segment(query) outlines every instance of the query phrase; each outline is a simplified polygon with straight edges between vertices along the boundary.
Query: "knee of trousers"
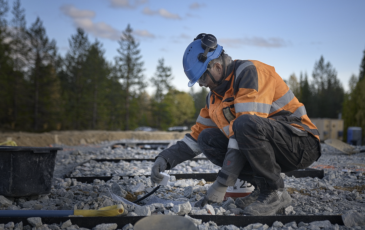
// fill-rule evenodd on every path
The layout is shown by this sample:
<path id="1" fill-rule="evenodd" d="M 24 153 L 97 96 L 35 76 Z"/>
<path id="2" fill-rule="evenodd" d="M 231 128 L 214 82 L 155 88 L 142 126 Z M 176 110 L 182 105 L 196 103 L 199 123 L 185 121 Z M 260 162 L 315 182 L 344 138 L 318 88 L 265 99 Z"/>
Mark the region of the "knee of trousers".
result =
<path id="1" fill-rule="evenodd" d="M 204 129 L 199 135 L 197 141 L 198 144 L 202 151 L 203 151 L 209 147 L 209 142 L 212 136 L 211 137 L 212 133 L 212 130 L 208 129 Z"/>
<path id="2" fill-rule="evenodd" d="M 257 133 L 258 129 L 257 119 L 258 117 L 254 115 L 245 114 L 238 117 L 234 122 L 232 127 L 235 134 L 245 134 L 252 135 L 253 133 Z"/>

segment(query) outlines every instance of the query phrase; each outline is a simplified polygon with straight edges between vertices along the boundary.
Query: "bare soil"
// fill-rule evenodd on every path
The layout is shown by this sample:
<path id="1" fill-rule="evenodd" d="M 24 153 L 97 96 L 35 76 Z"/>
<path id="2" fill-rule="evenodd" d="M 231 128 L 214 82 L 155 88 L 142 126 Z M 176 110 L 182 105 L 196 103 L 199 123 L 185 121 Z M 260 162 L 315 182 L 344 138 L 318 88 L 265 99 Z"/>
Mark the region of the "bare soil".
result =
<path id="1" fill-rule="evenodd" d="M 93 144 L 97 144 L 104 141 L 115 141 L 124 139 L 147 140 L 171 140 L 182 139 L 187 132 L 154 132 L 132 131 L 52 131 L 54 132 L 40 133 L 14 132 L 0 132 L 0 143 L 7 141 L 15 141 L 18 146 L 46 147 L 56 144 L 62 144 L 70 146 L 83 145 Z"/>

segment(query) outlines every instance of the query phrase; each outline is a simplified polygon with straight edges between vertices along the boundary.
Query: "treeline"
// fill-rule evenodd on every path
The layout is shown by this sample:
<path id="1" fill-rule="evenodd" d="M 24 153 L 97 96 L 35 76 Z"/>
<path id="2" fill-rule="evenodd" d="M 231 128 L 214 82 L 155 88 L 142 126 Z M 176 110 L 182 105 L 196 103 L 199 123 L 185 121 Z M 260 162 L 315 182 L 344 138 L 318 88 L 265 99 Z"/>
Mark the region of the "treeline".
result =
<path id="1" fill-rule="evenodd" d="M 108 62 L 104 56 L 105 51 L 99 40 L 91 42 L 86 33 L 79 27 L 69 39 L 69 46 L 65 57 L 59 54 L 56 42 L 48 37 L 42 22 L 39 18 L 27 28 L 25 18 L 25 12 L 22 8 L 19 0 L 14 1 L 14 5 L 10 8 L 6 0 L 0 0 L 0 130 L 43 132 L 53 130 L 132 130 L 143 125 L 163 130 L 171 126 L 194 124 L 201 108 L 205 106 L 205 98 L 208 92 L 204 87 L 198 92 L 181 92 L 175 89 L 171 82 L 173 78 L 171 68 L 166 65 L 163 58 L 158 60 L 155 75 L 148 81 L 144 73 L 144 65 L 139 44 L 133 36 L 133 31 L 130 25 L 124 30 L 118 43 L 118 53 L 113 62 Z M 359 75 L 350 77 L 349 92 L 345 92 L 334 67 L 322 57 L 316 62 L 310 80 L 307 73 L 300 73 L 298 78 L 295 74 L 290 76 L 288 84 L 299 100 L 305 104 L 309 118 L 343 118 L 345 123 L 345 130 L 350 126 L 361 126 L 365 135 L 365 52 L 361 62 Z M 149 95 L 146 91 L 147 84 L 155 89 L 154 95 Z M 6 21 L 8 12 L 12 14 L 12 21 Z"/>
<path id="2" fill-rule="evenodd" d="M 344 138 L 347 139 L 347 128 L 351 126 L 361 127 L 363 131 L 363 136 L 365 136 L 365 49 L 364 51 L 364 55 L 361 61 L 359 75 L 352 75 L 349 81 L 349 91 L 346 93 L 341 83 L 337 77 L 337 72 L 330 62 L 325 62 L 323 56 L 316 62 L 312 74 L 312 78 L 310 82 L 307 74 L 300 73 L 299 81 L 295 74 L 291 75 L 287 83 L 299 100 L 301 102 L 306 106 L 307 113 L 310 118 L 323 118 L 344 119 Z"/>
<path id="3" fill-rule="evenodd" d="M 42 22 L 39 18 L 28 28 L 26 27 L 25 12 L 22 8 L 19 0 L 15 1 L 11 10 L 12 18 L 11 22 L 6 21 L 6 15 L 10 10 L 6 0 L 0 0 L 0 84 L 2 88 L 0 92 L 0 129 L 5 130 L 15 130 L 39 132 L 53 130 L 88 130 L 93 129 L 116 130 L 130 130 L 140 126 L 149 126 L 161 129 L 165 129 L 170 126 L 191 124 L 194 120 L 195 109 L 194 100 L 196 96 L 174 89 L 171 83 L 172 77 L 171 68 L 166 66 L 162 57 L 158 62 L 155 75 L 150 82 L 144 74 L 144 64 L 138 42 L 134 39 L 132 27 L 128 25 L 118 42 L 118 53 L 112 64 L 105 59 L 102 44 L 97 40 L 91 42 L 85 32 L 79 28 L 69 39 L 69 49 L 64 57 L 60 56 L 55 41 L 48 38 Z M 155 94 L 150 96 L 145 90 L 149 83 L 155 88 Z"/>

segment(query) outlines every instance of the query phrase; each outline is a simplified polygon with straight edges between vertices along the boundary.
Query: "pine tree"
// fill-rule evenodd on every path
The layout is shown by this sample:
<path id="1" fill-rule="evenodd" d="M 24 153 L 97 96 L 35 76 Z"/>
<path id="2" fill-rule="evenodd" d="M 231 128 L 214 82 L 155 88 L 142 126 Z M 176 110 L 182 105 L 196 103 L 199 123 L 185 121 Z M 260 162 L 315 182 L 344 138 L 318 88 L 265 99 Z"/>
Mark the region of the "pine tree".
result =
<path id="1" fill-rule="evenodd" d="M 13 17 L 11 24 L 12 28 L 11 33 L 11 41 L 12 57 L 14 64 L 14 73 L 11 79 L 11 92 L 10 92 L 12 99 L 12 124 L 13 128 L 22 124 L 26 123 L 30 114 L 26 109 L 27 99 L 26 97 L 27 93 L 27 89 L 25 79 L 25 74 L 27 70 L 30 48 L 28 44 L 26 27 L 25 14 L 25 10 L 21 8 L 20 0 L 15 0 L 12 11 Z"/>
<path id="2" fill-rule="evenodd" d="M 342 112 L 342 103 L 344 99 L 344 90 L 341 83 L 337 77 L 337 72 L 328 61 L 326 64 L 322 55 L 320 60 L 316 63 L 312 74 L 313 78 L 313 83 L 312 85 L 314 94 L 313 99 L 317 100 L 311 103 L 315 104 L 314 109 L 314 115 L 318 117 L 327 118 L 338 118 L 338 114 Z"/>
<path id="3" fill-rule="evenodd" d="M 151 106 L 153 119 L 155 123 L 154 127 L 161 128 L 161 121 L 166 118 L 164 114 L 169 109 L 168 106 L 163 100 L 168 91 L 172 89 L 173 88 L 171 82 L 173 78 L 171 72 L 171 67 L 168 67 L 164 65 L 164 60 L 163 58 L 158 60 L 158 65 L 156 69 L 155 75 L 151 80 L 152 83 L 155 88 L 156 89 L 154 98 L 152 99 Z"/>
<path id="4" fill-rule="evenodd" d="M 38 131 L 43 129 L 49 129 L 50 125 L 47 120 L 47 116 L 53 112 L 53 110 L 57 110 L 57 101 L 54 101 L 55 95 L 59 95 L 60 91 L 53 91 L 58 83 L 58 79 L 55 75 L 54 68 L 54 59 L 56 56 L 56 45 L 54 40 L 49 40 L 42 22 L 38 17 L 29 30 L 28 37 L 31 46 L 30 59 L 30 68 L 31 72 L 29 77 L 31 85 L 31 97 L 33 109 L 33 130 Z"/>
<path id="5" fill-rule="evenodd" d="M 65 69 L 61 76 L 62 87 L 63 91 L 62 93 L 63 97 L 66 102 L 65 108 L 66 116 L 64 119 L 64 127 L 70 129 L 86 129 L 88 125 L 85 116 L 87 116 L 89 112 L 86 105 L 88 100 L 86 93 L 86 87 L 88 79 L 87 75 L 85 73 L 87 55 L 90 47 L 90 43 L 83 29 L 78 28 L 76 34 L 71 36 L 69 40 L 69 49 L 64 60 Z"/>
<path id="6" fill-rule="evenodd" d="M 301 72 L 300 77 L 300 97 L 298 98 L 301 103 L 303 103 L 306 109 L 307 113 L 309 117 L 316 117 L 314 116 L 313 107 L 313 98 L 311 89 L 308 81 L 308 77 L 307 73 L 304 74 L 304 78 Z"/>
<path id="7" fill-rule="evenodd" d="M 9 44 L 6 40 L 9 35 L 7 28 L 7 22 L 6 18 L 9 7 L 8 6 L 8 2 L 4 0 L 0 0 L 0 85 L 3 86 L 0 92 L 1 103 L 0 104 L 0 128 L 9 128 L 12 121 L 11 116 L 8 115 L 12 113 L 11 99 L 9 89 L 11 89 L 11 79 L 13 72 L 13 63 L 11 57 L 11 49 Z"/>
<path id="8" fill-rule="evenodd" d="M 365 102 L 364 104 L 365 98 L 365 79 L 364 75 L 365 65 L 365 50 L 364 55 L 361 62 L 360 67 L 360 73 L 359 78 L 353 75 L 350 79 L 349 84 L 350 92 L 345 95 L 343 106 L 343 110 L 342 112 L 344 121 L 345 139 L 347 138 L 347 128 L 351 126 L 355 126 L 362 127 L 364 140 L 365 140 Z M 360 76 L 364 76 L 361 78 Z"/>
<path id="9" fill-rule="evenodd" d="M 360 65 L 359 80 L 359 81 L 365 79 L 365 49 L 363 52 L 363 57 Z"/>
<path id="10" fill-rule="evenodd" d="M 91 129 L 101 128 L 105 127 L 104 121 L 107 115 L 106 112 L 106 87 L 109 73 L 110 73 L 109 67 L 104 57 L 104 50 L 103 52 L 102 47 L 101 42 L 97 41 L 91 45 L 88 51 L 85 62 L 85 69 L 84 73 L 89 79 L 87 86 L 87 93 L 89 100 L 88 107 L 90 108 L 86 111 L 92 111 L 88 120 L 89 123 L 88 128 Z"/>
<path id="11" fill-rule="evenodd" d="M 139 108 L 135 107 L 131 109 L 131 104 L 132 100 L 136 98 L 142 91 L 147 85 L 145 82 L 145 77 L 143 74 L 143 67 L 144 63 L 141 61 L 142 57 L 140 54 L 139 43 L 135 39 L 132 34 L 133 31 L 129 24 L 118 42 L 120 47 L 117 51 L 119 55 L 115 58 L 117 75 L 121 82 L 123 87 L 125 100 L 124 110 L 125 118 L 124 123 L 125 121 L 124 128 L 125 130 L 129 130 L 133 117 L 132 115 L 137 113 Z"/>
<path id="12" fill-rule="evenodd" d="M 291 74 L 288 81 L 288 85 L 289 87 L 296 97 L 300 97 L 300 83 L 299 83 L 297 78 L 295 74 L 293 72 L 292 76 Z"/>

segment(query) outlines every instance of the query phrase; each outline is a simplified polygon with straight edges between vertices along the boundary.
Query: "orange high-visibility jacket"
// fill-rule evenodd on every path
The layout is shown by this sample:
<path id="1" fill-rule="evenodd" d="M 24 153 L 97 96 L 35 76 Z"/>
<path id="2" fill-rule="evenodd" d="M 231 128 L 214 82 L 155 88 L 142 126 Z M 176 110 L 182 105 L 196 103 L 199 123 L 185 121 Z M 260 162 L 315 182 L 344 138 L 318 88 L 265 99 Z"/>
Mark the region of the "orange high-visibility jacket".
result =
<path id="1" fill-rule="evenodd" d="M 302 119 L 300 122 L 289 123 L 290 125 L 299 129 L 310 133 L 319 139 L 319 133 L 316 127 L 310 120 L 306 112 L 305 106 L 301 104 L 283 80 L 275 71 L 274 67 L 268 65 L 258 61 L 249 60 L 236 60 L 227 70 L 229 74 L 222 83 L 215 90 L 210 92 L 207 97 L 207 104 L 200 112 L 195 125 L 191 129 L 191 135 L 196 141 L 201 131 L 207 128 L 218 128 L 225 134 L 227 138 L 231 137 L 234 133 L 232 129 L 233 124 L 237 117 L 246 114 L 256 115 L 264 118 L 268 118 L 282 116 L 294 116 Z"/>

